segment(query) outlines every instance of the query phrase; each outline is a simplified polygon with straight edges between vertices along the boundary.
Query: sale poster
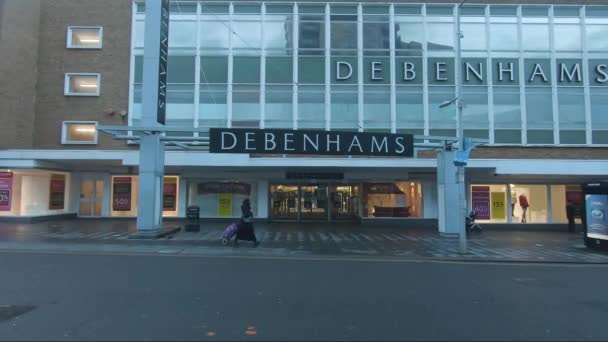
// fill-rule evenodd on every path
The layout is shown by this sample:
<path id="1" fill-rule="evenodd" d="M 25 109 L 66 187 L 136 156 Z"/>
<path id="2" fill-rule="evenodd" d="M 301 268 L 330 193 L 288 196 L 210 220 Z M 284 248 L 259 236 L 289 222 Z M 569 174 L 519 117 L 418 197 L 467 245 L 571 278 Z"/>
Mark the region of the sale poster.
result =
<path id="1" fill-rule="evenodd" d="M 477 219 L 486 220 L 490 219 L 490 186 L 472 186 L 472 193 L 471 197 L 472 201 L 472 206 L 475 210 L 477 214 Z"/>
<path id="2" fill-rule="evenodd" d="M 10 211 L 11 209 L 12 196 L 13 182 L 13 172 L 0 172 L 0 211 Z"/>
<path id="3" fill-rule="evenodd" d="M 163 194 L 163 211 L 175 211 L 177 208 L 176 204 L 177 204 L 177 177 L 164 177 Z"/>
<path id="4" fill-rule="evenodd" d="M 491 192 L 491 201 L 492 205 L 491 212 L 491 216 L 493 220 L 504 220 L 506 217 L 506 207 L 505 192 Z"/>
<path id="5" fill-rule="evenodd" d="M 115 177 L 113 180 L 113 197 L 112 202 L 114 211 L 131 211 L 132 184 L 132 177 Z"/>
<path id="6" fill-rule="evenodd" d="M 64 209 L 65 205 L 65 191 L 66 179 L 65 175 L 59 174 L 51 174 L 50 187 L 49 210 L 60 210 Z"/>
<path id="7" fill-rule="evenodd" d="M 232 193 L 220 193 L 219 195 L 219 199 L 218 216 L 223 217 L 231 217 L 232 215 L 232 209 L 233 205 L 232 201 L 233 197 Z"/>

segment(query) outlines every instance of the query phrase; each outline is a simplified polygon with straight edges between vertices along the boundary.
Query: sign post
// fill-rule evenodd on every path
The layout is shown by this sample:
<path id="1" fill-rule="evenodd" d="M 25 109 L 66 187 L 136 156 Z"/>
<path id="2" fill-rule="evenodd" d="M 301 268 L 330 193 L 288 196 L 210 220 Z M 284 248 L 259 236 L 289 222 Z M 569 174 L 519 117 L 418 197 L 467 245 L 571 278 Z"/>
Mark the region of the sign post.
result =
<path id="1" fill-rule="evenodd" d="M 140 138 L 140 154 L 137 226 L 137 237 L 156 237 L 160 232 L 162 223 L 164 163 L 164 144 L 161 138 L 161 127 L 166 123 L 166 99 L 167 89 L 168 55 L 170 8 L 169 0 L 146 0 L 143 67 L 144 71 L 143 80 L 143 106 L 142 124 L 147 127 L 159 127 L 159 131 L 152 131 Z"/>

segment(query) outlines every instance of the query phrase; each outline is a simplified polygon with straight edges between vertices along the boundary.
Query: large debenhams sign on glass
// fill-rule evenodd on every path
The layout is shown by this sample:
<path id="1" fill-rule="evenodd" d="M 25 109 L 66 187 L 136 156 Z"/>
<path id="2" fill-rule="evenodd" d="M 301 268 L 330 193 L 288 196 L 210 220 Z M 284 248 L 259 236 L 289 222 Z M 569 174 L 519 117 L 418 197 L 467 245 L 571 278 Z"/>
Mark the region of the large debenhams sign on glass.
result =
<path id="1" fill-rule="evenodd" d="M 351 155 L 413 157 L 414 145 L 412 134 L 395 134 L 360 132 L 323 131 L 311 130 L 254 129 L 253 129 L 236 129 L 210 128 L 210 153 L 275 154 L 331 155 Z"/>
<path id="2" fill-rule="evenodd" d="M 516 84 L 520 83 L 522 78 L 525 83 L 533 85 L 551 85 L 554 77 L 557 85 L 581 85 L 587 77 L 591 85 L 603 85 L 608 84 L 608 66 L 605 61 L 597 60 L 589 60 L 587 71 L 581 59 L 557 59 L 553 68 L 551 59 L 537 58 L 527 58 L 520 64 L 519 60 L 514 58 L 493 58 L 489 63 L 487 58 L 464 58 L 462 64 L 462 83 L 470 85 L 485 85 L 490 78 L 494 84 L 501 85 Z M 425 66 L 421 57 L 396 57 L 394 67 L 395 83 L 400 84 L 422 84 L 424 73 L 430 84 L 455 84 L 455 67 L 453 58 L 432 57 L 427 59 Z M 363 61 L 363 67 L 361 71 L 365 83 L 379 83 L 389 84 L 392 72 L 390 58 L 386 57 L 366 57 Z M 358 59 L 348 57 L 332 57 L 332 83 L 356 84 L 358 78 Z M 520 65 L 523 69 L 520 73 Z"/>

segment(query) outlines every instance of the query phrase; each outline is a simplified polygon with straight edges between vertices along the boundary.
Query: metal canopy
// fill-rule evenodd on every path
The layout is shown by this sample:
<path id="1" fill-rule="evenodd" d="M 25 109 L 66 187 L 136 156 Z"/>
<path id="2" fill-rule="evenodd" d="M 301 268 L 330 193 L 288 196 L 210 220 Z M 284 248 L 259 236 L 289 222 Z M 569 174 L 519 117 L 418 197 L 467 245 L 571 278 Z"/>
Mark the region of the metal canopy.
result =
<path id="1" fill-rule="evenodd" d="M 138 144 L 142 136 L 160 132 L 162 135 L 160 139 L 164 143 L 166 147 L 179 149 L 207 151 L 209 147 L 209 128 L 195 128 L 173 127 L 123 126 L 98 126 L 97 130 L 110 135 L 116 140 L 126 140 Z M 414 135 L 415 142 L 414 146 L 416 150 L 451 150 L 458 146 L 459 139 L 457 137 L 439 136 Z M 479 139 L 475 138 L 471 141 L 477 146 L 490 143 L 488 139 Z M 192 135 L 186 136 L 173 136 L 175 133 L 179 134 L 188 133 Z"/>

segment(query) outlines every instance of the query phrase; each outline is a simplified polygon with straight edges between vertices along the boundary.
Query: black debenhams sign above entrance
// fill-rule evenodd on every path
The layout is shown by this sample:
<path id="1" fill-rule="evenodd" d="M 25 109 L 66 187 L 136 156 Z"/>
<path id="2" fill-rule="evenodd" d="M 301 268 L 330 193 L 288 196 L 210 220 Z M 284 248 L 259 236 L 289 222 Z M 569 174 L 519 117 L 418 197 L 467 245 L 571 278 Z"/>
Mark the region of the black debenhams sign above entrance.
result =
<path id="1" fill-rule="evenodd" d="M 277 154 L 330 155 L 352 155 L 413 157 L 414 146 L 412 134 L 396 134 L 356 132 L 302 130 L 262 129 L 234 129 L 210 128 L 210 153 Z"/>

